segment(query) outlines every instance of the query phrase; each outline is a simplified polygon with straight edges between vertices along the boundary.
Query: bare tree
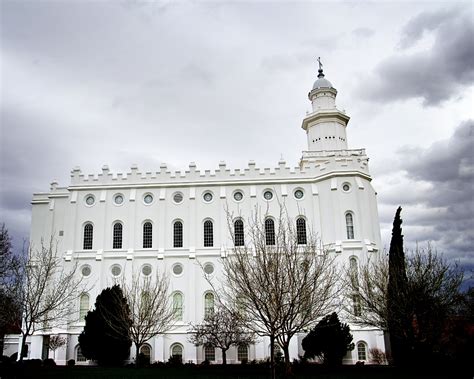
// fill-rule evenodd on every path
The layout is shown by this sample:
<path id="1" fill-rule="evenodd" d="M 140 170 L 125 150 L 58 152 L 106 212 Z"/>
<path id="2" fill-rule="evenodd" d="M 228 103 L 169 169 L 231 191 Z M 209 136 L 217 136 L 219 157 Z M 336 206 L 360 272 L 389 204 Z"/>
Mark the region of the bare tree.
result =
<path id="1" fill-rule="evenodd" d="M 67 339 L 58 335 L 51 335 L 49 339 L 48 348 L 53 351 L 53 358 L 55 361 L 55 353 L 57 349 L 63 346 L 67 343 Z"/>
<path id="2" fill-rule="evenodd" d="M 405 261 L 406 265 L 407 286 L 405 295 L 399 298 L 397 304 L 392 304 L 392 313 L 402 314 L 402 320 L 392 320 L 396 326 L 395 330 L 405 342 L 412 353 L 422 353 L 427 357 L 439 348 L 441 336 L 449 316 L 454 313 L 459 299 L 459 289 L 462 282 L 463 275 L 456 265 L 448 262 L 429 245 L 425 248 L 417 248 L 412 252 L 407 254 Z M 357 271 L 349 269 L 346 276 L 347 292 L 345 297 L 344 308 L 351 322 L 365 326 L 372 326 L 387 331 L 389 318 L 388 293 L 389 280 L 388 257 L 383 254 L 359 266 Z M 407 327 L 405 319 L 411 320 Z"/>
<path id="3" fill-rule="evenodd" d="M 226 259 L 222 260 L 223 272 L 223 284 L 220 290 L 226 303 L 237 302 L 246 320 L 246 326 L 260 336 L 267 336 L 270 340 L 270 358 L 273 378 L 275 374 L 274 365 L 274 344 L 277 340 L 284 352 L 287 372 L 290 370 L 289 343 L 295 334 L 313 326 L 319 318 L 332 311 L 337 294 L 338 273 L 332 257 L 324 251 L 315 235 L 305 224 L 298 229 L 288 215 L 285 208 L 281 204 L 279 214 L 271 220 L 267 214 L 262 215 L 257 208 L 248 223 L 246 235 L 249 239 L 244 242 L 234 228 L 234 216 L 228 213 L 229 229 L 235 246 Z"/>
<path id="4" fill-rule="evenodd" d="M 20 328 L 22 337 L 20 360 L 22 360 L 25 352 L 27 337 L 38 331 L 46 330 L 64 325 L 68 322 L 69 317 L 76 312 L 73 306 L 78 297 L 84 290 L 82 286 L 82 279 L 76 277 L 77 263 L 71 264 L 68 270 L 63 264 L 62 258 L 58 253 L 54 235 L 46 242 L 42 240 L 40 248 L 30 247 L 21 262 L 17 275 L 21 280 L 17 295 L 22 316 Z"/>
<path id="5" fill-rule="evenodd" d="M 153 337 L 163 333 L 171 328 L 175 321 L 175 315 L 171 306 L 169 292 L 168 294 L 169 281 L 165 274 L 161 276 L 157 274 L 156 276 L 145 276 L 133 275 L 130 283 L 123 278 L 120 285 L 123 291 L 123 294 L 128 303 L 129 311 L 124 309 L 130 319 L 130 328 L 129 332 L 136 349 L 136 365 L 140 364 L 138 359 L 141 346 Z M 113 314 L 108 314 L 105 309 L 105 318 L 110 321 L 110 326 L 123 325 L 123 323 L 117 323 L 113 320 L 118 317 L 127 317 L 127 315 Z"/>
<path id="6" fill-rule="evenodd" d="M 192 325 L 190 332 L 190 341 L 197 346 L 208 346 L 221 349 L 222 355 L 222 363 L 226 365 L 226 353 L 231 346 L 246 346 L 255 342 L 254 334 L 245 327 L 242 317 L 239 313 L 221 305 L 218 305 L 217 309 L 206 317 L 202 324 Z"/>
<path id="7" fill-rule="evenodd" d="M 19 323 L 20 315 L 21 314 L 18 302 L 18 292 L 20 280 L 17 274 L 19 269 L 20 259 L 13 253 L 11 241 L 8 231 L 4 224 L 1 224 L 0 231 L 0 352 L 3 351 L 4 334 L 11 332 L 16 332 L 14 326 Z"/>

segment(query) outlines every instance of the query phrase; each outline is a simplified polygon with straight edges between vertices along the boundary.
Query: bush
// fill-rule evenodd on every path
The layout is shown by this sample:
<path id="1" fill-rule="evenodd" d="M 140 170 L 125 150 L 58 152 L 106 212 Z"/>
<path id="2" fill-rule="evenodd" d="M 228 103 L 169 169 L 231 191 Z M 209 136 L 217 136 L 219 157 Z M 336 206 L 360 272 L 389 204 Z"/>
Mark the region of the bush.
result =
<path id="1" fill-rule="evenodd" d="M 70 366 L 75 366 L 75 362 L 76 363 L 74 359 L 71 359 L 67 361 L 67 366 L 72 367 Z"/>
<path id="2" fill-rule="evenodd" d="M 248 363 L 248 359 L 245 358 L 241 360 L 241 364 L 244 365 L 246 365 Z"/>
<path id="3" fill-rule="evenodd" d="M 167 363 L 171 366 L 181 366 L 183 364 L 181 356 L 170 356 Z"/>
<path id="4" fill-rule="evenodd" d="M 43 366 L 48 367 L 52 367 L 56 366 L 56 364 L 54 360 L 55 359 L 49 358 L 48 358 L 43 361 Z"/>
<path id="5" fill-rule="evenodd" d="M 375 348 L 370 348 L 369 351 L 370 360 L 372 363 L 380 365 L 387 364 L 387 359 L 386 355 L 381 349 Z"/>

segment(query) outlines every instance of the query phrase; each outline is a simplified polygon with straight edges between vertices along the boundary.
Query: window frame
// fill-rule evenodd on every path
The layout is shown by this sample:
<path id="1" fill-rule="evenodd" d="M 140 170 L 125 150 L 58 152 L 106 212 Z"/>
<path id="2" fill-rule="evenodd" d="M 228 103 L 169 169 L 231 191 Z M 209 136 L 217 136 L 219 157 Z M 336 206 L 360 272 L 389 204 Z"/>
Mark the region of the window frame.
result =
<path id="1" fill-rule="evenodd" d="M 174 320 L 177 321 L 183 321 L 184 317 L 184 297 L 183 293 L 179 291 L 175 291 L 172 295 L 172 305 Z M 178 303 L 175 299 L 178 297 L 176 296 L 180 296 L 180 303 Z"/>
<path id="2" fill-rule="evenodd" d="M 244 224 L 243 220 L 241 218 L 234 220 L 234 246 L 237 247 L 245 246 L 245 233 Z M 237 224 L 239 224 L 239 231 L 237 231 Z"/>
<path id="3" fill-rule="evenodd" d="M 112 249 L 117 250 L 123 249 L 123 228 L 124 230 L 123 223 L 120 221 L 115 221 L 113 224 L 113 228 L 112 233 L 113 231 L 112 238 Z"/>
<path id="4" fill-rule="evenodd" d="M 307 245 L 307 233 L 306 220 L 303 216 L 299 216 L 296 220 L 296 229 L 297 245 Z"/>
<path id="5" fill-rule="evenodd" d="M 210 219 L 205 219 L 203 223 L 203 246 L 206 247 L 214 247 L 214 224 L 212 220 Z"/>
<path id="6" fill-rule="evenodd" d="M 347 240 L 354 240 L 355 238 L 354 218 L 354 215 L 352 211 L 349 211 L 345 212 L 345 218 L 346 234 Z"/>
<path id="7" fill-rule="evenodd" d="M 82 244 L 83 250 L 93 250 L 93 243 L 94 227 L 93 223 L 88 221 L 89 222 L 84 223 L 83 228 L 83 233 Z M 86 229 L 89 225 L 91 227 L 90 236 L 90 244 L 91 245 L 87 244 L 87 248 L 86 245 L 86 238 L 89 238 L 89 236 L 85 234 L 89 232 L 86 231 Z M 89 240 L 87 240 L 87 242 L 89 242 Z M 90 247 L 90 248 L 88 247 L 89 245 Z"/>
<path id="8" fill-rule="evenodd" d="M 265 245 L 268 246 L 275 246 L 276 244 L 275 226 L 275 222 L 272 217 L 267 217 L 264 222 L 265 236 Z M 271 228 L 273 229 L 271 231 L 270 227 Z"/>
<path id="9" fill-rule="evenodd" d="M 145 249 L 152 249 L 153 247 L 153 223 L 149 220 L 145 220 L 142 225 L 142 248 Z M 149 229 L 148 231 L 148 227 L 149 225 Z"/>
<path id="10" fill-rule="evenodd" d="M 184 244 L 184 225 L 182 220 L 175 220 L 173 223 L 173 248 L 183 248 Z M 178 224 L 180 228 L 180 230 L 177 230 Z"/>

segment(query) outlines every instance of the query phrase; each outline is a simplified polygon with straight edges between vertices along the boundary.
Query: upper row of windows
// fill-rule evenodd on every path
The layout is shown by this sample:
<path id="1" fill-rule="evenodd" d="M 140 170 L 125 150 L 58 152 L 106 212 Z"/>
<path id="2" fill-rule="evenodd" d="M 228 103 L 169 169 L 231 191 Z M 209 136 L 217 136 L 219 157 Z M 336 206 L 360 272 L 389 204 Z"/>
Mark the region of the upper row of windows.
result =
<path id="1" fill-rule="evenodd" d="M 236 219 L 233 225 L 233 238 L 235 246 L 245 246 L 245 241 L 244 224 L 242 219 Z M 204 247 L 214 247 L 214 233 L 213 222 L 207 219 L 203 224 L 203 237 Z M 123 239 L 123 225 L 120 221 L 113 224 L 112 245 L 112 249 L 122 249 Z M 265 243 L 270 246 L 276 244 L 275 229 L 275 221 L 271 218 L 267 218 L 264 223 L 265 231 Z M 153 224 L 148 221 L 143 224 L 142 237 L 142 244 L 143 248 L 152 248 L 153 242 Z M 173 224 L 173 248 L 183 248 L 183 221 L 175 221 Z M 306 221 L 302 216 L 296 219 L 296 232 L 297 244 L 307 244 Z M 84 225 L 83 234 L 83 250 L 92 250 L 93 246 L 93 224 L 89 222 Z M 345 215 L 347 239 L 354 239 L 354 231 L 353 216 L 351 212 L 347 212 Z"/>
<path id="2" fill-rule="evenodd" d="M 122 193 L 117 193 L 113 195 L 113 200 L 114 204 L 119 206 L 123 204 L 125 198 Z M 262 193 L 263 200 L 270 201 L 274 198 L 274 191 L 270 189 L 265 189 Z M 184 196 L 182 192 L 173 192 L 172 199 L 175 204 L 179 204 L 183 202 Z M 202 196 L 203 201 L 206 203 L 211 203 L 215 197 L 212 191 L 205 191 Z M 297 188 L 293 191 L 293 195 L 296 200 L 302 200 L 306 194 L 302 188 Z M 244 198 L 244 192 L 241 190 L 235 190 L 232 195 L 234 201 L 241 202 Z M 143 203 L 146 205 L 151 205 L 154 201 L 154 197 L 152 193 L 145 193 L 143 196 Z M 96 201 L 94 194 L 87 194 L 84 198 L 85 204 L 88 206 L 93 206 Z M 343 192 L 348 192 L 350 189 L 350 184 L 345 182 L 342 186 Z"/>

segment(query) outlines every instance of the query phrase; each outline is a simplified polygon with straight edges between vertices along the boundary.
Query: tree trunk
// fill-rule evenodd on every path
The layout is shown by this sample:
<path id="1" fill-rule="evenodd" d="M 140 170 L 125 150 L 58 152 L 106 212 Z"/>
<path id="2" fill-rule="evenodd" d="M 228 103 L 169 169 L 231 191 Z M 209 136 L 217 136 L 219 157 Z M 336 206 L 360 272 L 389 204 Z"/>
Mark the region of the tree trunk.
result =
<path id="1" fill-rule="evenodd" d="M 137 369 L 139 366 L 139 356 L 140 344 L 135 343 L 137 344 L 135 344 L 136 348 L 136 365 L 135 365 Z"/>
<path id="2" fill-rule="evenodd" d="M 27 334 L 23 334 L 22 337 L 22 339 L 20 351 L 20 356 L 19 361 L 23 361 L 23 358 L 25 350 L 26 344 Z"/>
<path id="3" fill-rule="evenodd" d="M 225 365 L 226 365 L 226 353 L 227 349 L 221 349 L 222 351 L 222 364 Z"/>
<path id="4" fill-rule="evenodd" d="M 289 352 L 289 344 L 287 343 L 285 343 L 282 347 L 284 353 L 285 365 L 285 374 L 286 376 L 290 376 L 291 374 L 291 366 Z"/>
<path id="5" fill-rule="evenodd" d="M 274 347 L 275 337 L 276 336 L 272 335 L 270 337 L 270 362 L 271 378 L 274 379 L 276 378 L 275 366 Z"/>

